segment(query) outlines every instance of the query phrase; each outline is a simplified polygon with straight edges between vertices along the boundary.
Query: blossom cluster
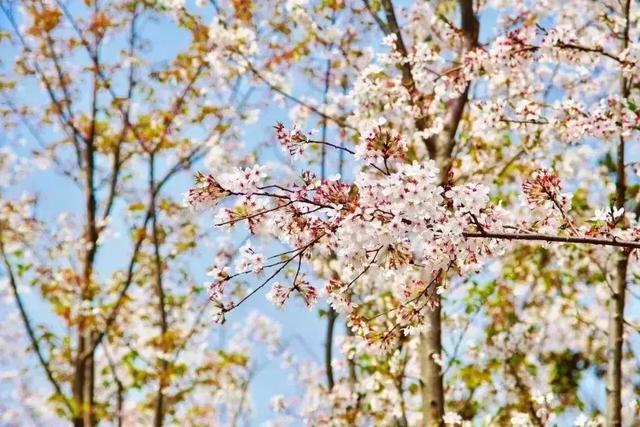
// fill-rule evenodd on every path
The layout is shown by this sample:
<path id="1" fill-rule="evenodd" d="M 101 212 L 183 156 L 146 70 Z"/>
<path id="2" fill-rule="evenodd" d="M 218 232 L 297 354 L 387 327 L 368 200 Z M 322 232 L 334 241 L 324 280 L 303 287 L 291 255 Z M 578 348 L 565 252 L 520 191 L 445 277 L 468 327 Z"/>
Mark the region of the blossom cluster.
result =
<path id="1" fill-rule="evenodd" d="M 283 123 L 279 122 L 274 127 L 276 130 L 276 135 L 278 140 L 284 149 L 292 156 L 303 154 L 305 144 L 309 143 L 309 136 L 304 134 L 296 125 L 291 131 L 287 131 Z"/>
<path id="2" fill-rule="evenodd" d="M 269 184 L 265 177 L 247 185 L 247 179 L 255 174 L 239 170 L 235 178 L 236 188 L 232 191 L 225 188 L 212 176 L 198 178 L 199 186 L 187 194 L 191 205 L 214 204 L 232 195 L 237 200 L 235 206 L 220 209 L 222 213 L 243 212 L 236 220 L 253 221 L 252 229 L 259 225 L 265 227 L 268 233 L 294 249 L 281 254 L 281 260 L 267 265 L 264 257 L 247 245 L 241 251 L 241 256 L 236 264 L 236 275 L 248 272 L 261 273 L 269 267 L 277 269 L 276 274 L 291 263 L 299 264 L 291 288 L 275 283 L 268 297 L 278 306 L 282 306 L 294 291 L 300 293 L 308 307 L 315 302 L 316 292 L 300 274 L 300 263 L 315 251 L 323 252 L 332 251 L 341 259 L 348 260 L 353 269 L 353 276 L 349 281 L 331 282 L 325 288 L 337 309 L 352 307 L 349 303 L 352 284 L 368 269 L 379 270 L 381 274 L 404 276 L 408 271 L 418 276 L 433 277 L 429 284 L 410 281 L 403 293 L 412 297 L 406 313 L 407 323 L 420 322 L 420 307 L 429 304 L 442 271 L 453 267 L 464 271 L 477 269 L 483 257 L 499 249 L 489 241 L 470 241 L 463 238 L 463 231 L 480 220 L 487 229 L 501 229 L 500 222 L 487 215 L 491 210 L 488 206 L 487 188 L 479 185 L 450 186 L 446 189 L 438 184 L 438 171 L 433 163 L 396 163 L 388 169 L 395 151 L 389 151 L 383 146 L 380 155 L 387 163 L 387 169 L 364 168 L 352 185 L 337 181 L 315 179 L 308 173 L 301 176 L 301 183 L 287 186 Z M 217 280 L 213 287 L 215 300 L 220 297 L 221 284 L 234 277 L 221 270 L 215 273 Z M 262 200 L 248 209 L 247 200 Z"/>
<path id="3" fill-rule="evenodd" d="M 609 236 L 622 213 L 617 211 L 599 215 L 593 223 L 578 228 L 571 214 L 571 195 L 562 192 L 560 179 L 553 171 L 538 169 L 522 185 L 523 196 L 533 210 L 527 219 L 516 219 L 497 204 L 491 203 L 488 186 L 472 182 L 459 185 L 440 182 L 440 173 L 434 161 L 410 162 L 405 161 L 406 147 L 400 138 L 380 129 L 370 134 L 354 153 L 365 162 L 350 184 L 337 177 L 322 180 L 307 170 L 292 182 L 274 183 L 263 167 L 255 166 L 251 169 L 239 169 L 218 179 L 210 175 L 198 175 L 196 187 L 187 194 L 188 204 L 215 206 L 224 200 L 216 215 L 219 225 L 229 227 L 244 221 L 252 233 L 274 238 L 291 249 L 268 257 L 263 255 L 248 243 L 241 249 L 232 275 L 225 265 L 213 270 L 212 297 L 218 308 L 218 320 L 223 321 L 225 313 L 246 300 L 224 302 L 224 284 L 235 277 L 251 273 L 267 278 L 258 289 L 274 281 L 266 297 L 277 307 L 283 308 L 292 295 L 299 295 L 309 309 L 316 303 L 319 293 L 306 277 L 301 265 L 317 256 L 331 255 L 341 262 L 340 274 L 328 278 L 322 287 L 329 303 L 339 312 L 346 314 L 353 329 L 369 341 L 387 347 L 399 333 L 410 334 L 420 329 L 424 322 L 424 309 L 437 307 L 438 296 L 446 289 L 446 273 L 452 270 L 464 275 L 476 272 L 489 260 L 505 251 L 509 246 L 508 239 L 501 240 L 494 235 L 515 231 L 529 233 L 567 229 L 575 236 Z M 390 289 L 403 306 L 393 308 L 389 317 L 396 322 L 391 328 L 380 331 L 358 309 L 360 302 L 354 299 L 357 282 L 376 275 L 392 285 Z M 279 123 L 276 127 L 277 137 L 286 146 L 308 143 L 308 138 L 296 127 L 289 132 Z M 636 241 L 640 236 L 640 225 L 625 230 L 615 229 L 616 237 Z M 289 278 L 291 286 L 275 279 L 279 276 Z"/>

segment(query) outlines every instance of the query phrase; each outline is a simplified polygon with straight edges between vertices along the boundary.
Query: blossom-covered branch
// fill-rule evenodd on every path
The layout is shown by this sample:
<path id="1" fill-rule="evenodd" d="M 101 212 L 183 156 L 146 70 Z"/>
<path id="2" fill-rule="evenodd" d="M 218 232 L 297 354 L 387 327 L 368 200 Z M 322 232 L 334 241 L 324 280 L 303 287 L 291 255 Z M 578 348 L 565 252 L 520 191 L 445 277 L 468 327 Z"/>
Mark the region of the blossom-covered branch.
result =
<path id="1" fill-rule="evenodd" d="M 294 181 L 277 182 L 263 166 L 237 170 L 217 178 L 211 175 L 197 175 L 197 187 L 189 191 L 186 198 L 191 206 L 217 206 L 216 223 L 220 226 L 231 226 L 245 221 L 252 233 L 270 236 L 294 248 L 280 261 L 265 266 L 263 255 L 247 245 L 241 263 L 236 264 L 236 274 L 229 274 L 227 265 L 215 268 L 212 298 L 219 308 L 220 321 L 224 320 L 224 314 L 245 301 L 285 271 L 290 262 L 298 261 L 291 288 L 275 282 L 268 298 L 281 308 L 294 291 L 300 292 L 308 307 L 315 301 L 315 289 L 299 278 L 302 260 L 331 251 L 351 266 L 351 279 L 344 281 L 332 279 L 324 286 L 329 303 L 338 311 L 347 314 L 365 337 L 388 348 L 392 331 L 420 327 L 422 307 L 429 304 L 428 288 L 444 289 L 443 272 L 453 269 L 464 274 L 477 271 L 486 263 L 509 247 L 509 241 L 518 240 L 571 243 L 621 247 L 631 251 L 640 247 L 640 224 L 623 230 L 617 226 L 621 214 L 617 212 L 579 227 L 570 215 L 572 195 L 561 192 L 561 181 L 552 171 L 540 170 L 522 184 L 522 197 L 536 213 L 525 221 L 513 217 L 497 203 L 491 203 L 488 187 L 475 183 L 438 185 L 439 172 L 433 162 L 408 163 L 403 139 L 378 128 L 351 152 L 363 165 L 351 184 L 337 177 L 323 180 L 306 170 Z M 398 283 L 405 305 L 389 333 L 372 333 L 367 326 L 367 319 L 359 318 L 352 299 L 351 287 L 362 275 L 374 271 Z M 252 272 L 260 275 L 270 267 L 277 267 L 261 284 L 238 301 L 224 302 L 224 283 L 240 275 Z M 306 145 L 316 143 L 297 128 L 288 133 L 282 124 L 277 124 L 276 134 L 285 151 L 297 156 Z M 427 285 L 417 278 L 433 277 Z M 563 233 L 564 228 L 571 230 L 570 234 Z"/>

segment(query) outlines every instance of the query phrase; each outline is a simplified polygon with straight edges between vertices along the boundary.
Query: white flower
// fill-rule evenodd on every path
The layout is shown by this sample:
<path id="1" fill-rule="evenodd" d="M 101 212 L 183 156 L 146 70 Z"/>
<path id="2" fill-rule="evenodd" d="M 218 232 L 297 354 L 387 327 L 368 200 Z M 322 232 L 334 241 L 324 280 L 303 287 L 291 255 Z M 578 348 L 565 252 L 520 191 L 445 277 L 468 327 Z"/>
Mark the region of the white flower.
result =
<path id="1" fill-rule="evenodd" d="M 581 413 L 575 420 L 574 422 L 574 426 L 579 427 L 586 427 L 588 424 L 589 419 L 585 414 Z"/>
<path id="2" fill-rule="evenodd" d="M 446 425 L 458 425 L 462 424 L 463 420 L 461 416 L 459 414 L 452 412 L 448 412 L 443 415 L 443 420 Z"/>
<path id="3" fill-rule="evenodd" d="M 624 214 L 624 207 L 622 207 L 618 209 L 613 209 L 612 214 L 614 220 L 620 217 Z"/>
<path id="4" fill-rule="evenodd" d="M 512 416 L 510 420 L 513 427 L 529 427 L 531 426 L 531 422 L 528 414 L 520 412 L 515 412 Z"/>
<path id="5" fill-rule="evenodd" d="M 282 309 L 286 303 L 291 293 L 292 289 L 284 286 L 276 281 L 272 286 L 271 290 L 267 293 L 266 297 L 268 301 L 278 308 Z"/>
<path id="6" fill-rule="evenodd" d="M 592 218 L 591 216 L 591 220 L 596 221 L 603 221 L 605 222 L 609 220 L 609 213 L 607 210 L 601 209 L 596 209 Z"/>
<path id="7" fill-rule="evenodd" d="M 622 207 L 618 209 L 612 207 L 609 209 L 596 209 L 594 212 L 594 216 L 590 218 L 592 221 L 596 221 L 611 222 L 611 223 L 616 222 L 616 220 L 624 215 L 624 208 Z"/>
<path id="8" fill-rule="evenodd" d="M 279 413 L 283 412 L 286 408 L 285 399 L 283 395 L 275 395 L 271 397 L 270 404 L 271 407 L 274 412 Z"/>
<path id="9" fill-rule="evenodd" d="M 251 243 L 249 241 L 238 250 L 240 254 L 236 262 L 235 268 L 237 273 L 241 273 L 249 271 L 256 273 L 260 272 L 264 267 L 264 257 L 262 254 L 258 253 L 251 247 Z"/>

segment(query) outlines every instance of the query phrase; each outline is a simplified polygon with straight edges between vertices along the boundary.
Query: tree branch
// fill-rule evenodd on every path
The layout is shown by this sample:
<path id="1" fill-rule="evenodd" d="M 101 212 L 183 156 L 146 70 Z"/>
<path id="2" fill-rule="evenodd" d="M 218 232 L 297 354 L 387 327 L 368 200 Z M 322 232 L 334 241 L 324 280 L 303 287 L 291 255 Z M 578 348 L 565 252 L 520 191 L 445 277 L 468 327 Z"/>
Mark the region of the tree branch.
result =
<path id="1" fill-rule="evenodd" d="M 33 347 L 40 364 L 44 370 L 49 381 L 58 395 L 62 398 L 65 406 L 71 415 L 74 412 L 71 404 L 62 390 L 60 385 L 55 378 L 50 366 L 43 353 L 28 315 L 18 289 L 17 281 L 5 250 L 3 241 L 0 238 L 0 253 L 9 281 L 12 292 L 20 313 L 20 315 L 26 330 L 32 346 Z"/>
<path id="2" fill-rule="evenodd" d="M 603 246 L 610 246 L 624 248 L 631 250 L 636 249 L 640 249 L 640 242 L 636 241 L 626 241 L 622 240 L 584 237 L 568 236 L 564 236 L 530 233 L 532 234 L 516 233 L 509 233 L 485 231 L 479 232 L 463 232 L 463 236 L 467 238 L 489 238 L 505 240 L 539 241 L 550 242 L 554 242 L 572 244 L 583 244 Z"/>

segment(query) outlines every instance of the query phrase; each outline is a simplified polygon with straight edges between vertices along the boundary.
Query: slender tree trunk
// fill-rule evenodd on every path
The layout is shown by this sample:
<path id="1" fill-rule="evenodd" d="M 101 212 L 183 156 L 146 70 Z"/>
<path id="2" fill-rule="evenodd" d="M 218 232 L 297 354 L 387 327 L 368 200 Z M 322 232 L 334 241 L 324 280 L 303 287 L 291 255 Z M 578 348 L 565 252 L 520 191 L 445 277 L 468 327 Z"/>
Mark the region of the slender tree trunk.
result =
<path id="1" fill-rule="evenodd" d="M 85 138 L 85 146 L 83 151 L 84 161 L 85 213 L 86 217 L 85 240 L 86 247 L 83 262 L 83 277 L 81 293 L 81 306 L 91 303 L 93 296 L 93 285 L 92 280 L 94 263 L 97 250 L 98 233 L 97 222 L 97 211 L 95 181 L 96 130 L 98 103 L 98 92 L 99 88 L 97 70 L 98 64 L 96 64 L 93 80 L 91 116 L 91 124 L 88 134 Z M 87 325 L 84 313 L 81 313 L 78 325 L 78 338 L 73 388 L 74 399 L 76 406 L 76 415 L 73 420 L 74 426 L 92 427 L 96 423 L 94 407 L 95 374 L 94 351 L 92 351 L 93 334 L 92 327 Z M 97 5 L 94 4 L 94 17 L 97 13 Z M 97 37 L 95 43 L 97 53 L 98 43 Z"/>
<path id="2" fill-rule="evenodd" d="M 327 385 L 329 390 L 333 389 L 335 383 L 332 364 L 333 337 L 334 333 L 335 321 L 337 317 L 337 312 L 333 308 L 329 306 L 327 313 L 327 324 L 325 344 L 325 367 L 327 378 Z"/>
<path id="3" fill-rule="evenodd" d="M 84 404 L 83 397 L 85 372 L 83 359 L 82 356 L 85 352 L 84 329 L 79 325 L 77 338 L 78 342 L 76 350 L 77 355 L 74 369 L 73 390 L 74 412 L 73 425 L 76 427 L 84 427 L 84 420 L 82 415 Z"/>
<path id="4" fill-rule="evenodd" d="M 74 371 L 73 393 L 77 412 L 74 421 L 74 426 L 92 426 L 96 423 L 93 410 L 94 394 L 94 358 L 93 353 L 90 349 L 93 339 L 92 327 L 86 325 L 85 313 L 80 315 L 78 326 L 78 338 Z M 94 184 L 94 148 L 92 143 L 85 148 L 86 154 L 86 200 L 87 222 L 86 241 L 88 246 L 84 257 L 83 276 L 81 295 L 81 304 L 90 303 L 92 294 L 92 286 L 93 264 L 97 247 L 96 208 Z"/>
<path id="5" fill-rule="evenodd" d="M 620 249 L 616 255 L 616 267 L 608 307 L 609 314 L 608 318 L 607 369 L 607 383 L 606 387 L 607 401 L 606 419 L 608 427 L 620 427 L 622 423 L 621 410 L 622 406 L 621 397 L 623 347 L 624 325 L 624 314 L 626 295 L 628 262 L 630 253 L 628 249 Z M 625 138 L 620 137 L 618 147 L 618 174 L 616 188 L 616 205 L 618 209 L 624 207 L 626 189 L 625 158 Z M 623 96 L 627 97 L 626 88 L 626 82 L 623 78 Z"/>
<path id="6" fill-rule="evenodd" d="M 85 376 L 84 391 L 84 401 L 87 409 L 84 413 L 84 424 L 88 427 L 96 426 L 95 401 L 95 362 L 94 351 L 88 357 L 84 366 L 85 371 L 84 376 Z M 86 330 L 86 338 L 85 338 L 87 345 L 90 345 L 93 340 L 93 333 L 91 329 Z"/>
<path id="7" fill-rule="evenodd" d="M 626 287 L 626 278 L 628 263 L 628 254 L 620 250 L 617 256 L 615 281 L 612 288 L 613 292 L 609 302 L 608 350 L 607 385 L 606 389 L 607 395 L 607 404 L 606 419 L 608 427 L 618 427 L 622 426 L 621 407 L 622 409 L 621 397 L 623 346 L 624 322 L 624 314 Z"/>
<path id="8" fill-rule="evenodd" d="M 74 419 L 74 426 L 94 426 L 93 407 L 94 383 L 94 365 L 93 352 L 87 353 L 92 342 L 92 330 L 86 323 L 85 314 L 81 313 L 78 322 L 76 361 L 74 369 L 73 394 L 76 407 L 76 415 Z M 97 244 L 96 205 L 94 183 L 94 154 L 95 148 L 91 140 L 85 146 L 85 189 L 86 193 L 85 200 L 85 206 L 87 218 L 85 237 L 87 246 L 83 262 L 83 279 L 81 293 L 81 305 L 91 301 L 93 266 Z"/>
<path id="9" fill-rule="evenodd" d="M 441 309 L 439 305 L 436 309 L 428 311 L 425 316 L 428 327 L 427 331 L 421 336 L 421 373 L 422 389 L 423 417 L 425 426 L 436 426 L 440 425 L 444 412 L 444 396 L 442 370 L 440 362 L 442 345 L 441 342 Z M 438 296 L 438 305 L 441 299 Z"/>
<path id="10" fill-rule="evenodd" d="M 422 394 L 423 404 L 423 425 L 428 426 L 441 426 L 444 413 L 444 393 L 441 366 L 442 343 L 441 338 L 441 310 L 438 306 L 437 310 L 426 312 L 427 331 L 421 336 L 420 357 Z M 457 129 L 467 102 L 469 85 L 461 95 L 449 103 L 444 122 L 444 128 L 441 133 L 424 141 L 430 158 L 436 161 L 441 171 L 440 181 L 444 184 L 447 180 Z M 405 57 L 409 57 L 408 49 L 404 42 L 402 32 L 397 20 L 392 0 L 380 0 L 386 20 L 382 19 L 367 0 L 362 1 L 382 31 L 387 35 L 395 34 L 395 49 Z M 462 53 L 469 51 L 477 46 L 479 30 L 479 23 L 473 9 L 473 0 L 458 0 L 460 12 L 460 28 L 464 39 Z M 399 66 L 402 76 L 402 84 L 410 95 L 410 102 L 415 106 L 413 97 L 417 93 L 410 63 L 406 62 Z M 417 117 L 415 123 L 417 130 L 424 130 L 428 124 L 426 117 Z"/>
<path id="11" fill-rule="evenodd" d="M 327 319 L 324 354 L 326 375 L 327 379 L 327 385 L 329 390 L 333 389 L 335 381 L 332 363 L 333 355 L 333 342 L 335 323 L 338 313 L 328 304 L 327 313 Z M 328 102 L 328 95 L 331 85 L 331 79 L 332 59 L 327 59 L 326 64 L 324 78 L 323 103 L 326 106 Z M 321 145 L 321 179 L 325 179 L 327 172 L 326 168 L 327 160 L 326 145 Z M 327 141 L 328 125 L 327 118 L 323 118 L 322 123 L 322 140 Z M 339 166 L 339 173 L 342 174 L 342 163 Z M 335 20 L 335 11 L 332 17 L 332 24 Z M 332 48 L 333 44 L 328 47 Z"/>
<path id="12" fill-rule="evenodd" d="M 442 369 L 442 324 L 441 301 L 438 295 L 438 307 L 434 310 L 428 310 L 426 314 L 427 329 L 421 338 L 421 353 L 420 357 L 422 388 L 423 414 L 424 426 L 441 426 L 445 408 L 445 402 Z M 460 96 L 450 102 L 445 116 L 443 132 L 425 141 L 430 157 L 436 161 L 440 169 L 440 181 L 442 185 L 447 183 L 451 162 L 451 158 L 458 126 L 468 99 L 469 84 Z M 459 4 L 461 16 L 461 28 L 464 35 L 464 53 L 476 47 L 479 30 L 479 23 L 474 13 L 472 0 L 459 0 Z"/>
<path id="13" fill-rule="evenodd" d="M 156 401 L 154 416 L 154 427 L 163 427 L 166 408 L 164 389 L 167 384 L 166 378 L 167 374 L 168 363 L 164 356 L 167 353 L 166 342 L 168 327 L 167 314 L 162 274 L 162 261 L 160 255 L 160 250 L 159 231 L 157 223 L 156 195 L 155 186 L 155 154 L 151 152 L 149 160 L 149 181 L 150 207 L 152 226 L 152 237 L 154 253 L 153 263 L 154 267 L 155 283 L 156 291 L 158 299 L 158 309 L 160 320 L 160 340 L 161 350 L 163 354 L 160 364 L 160 371 Z"/>
<path id="14" fill-rule="evenodd" d="M 441 425 L 444 412 L 444 393 L 440 362 L 442 349 L 441 340 L 441 310 L 438 303 L 438 309 L 426 312 L 427 329 L 420 339 L 421 392 L 422 396 L 423 426 L 437 426 Z M 392 0 L 381 0 L 381 4 L 385 14 L 386 22 L 381 20 L 365 0 L 365 4 L 384 33 L 395 35 L 395 49 L 405 57 L 409 57 L 408 51 L 403 39 L 403 35 L 397 20 Z M 452 146 L 459 119 L 455 120 L 450 117 L 446 119 L 445 130 L 435 138 L 430 138 L 424 141 L 431 159 L 436 160 L 440 166 L 450 163 L 438 152 L 450 154 L 450 149 L 444 147 L 452 147 Z M 406 62 L 399 67 L 402 74 L 402 84 L 410 95 L 412 105 L 416 87 L 410 63 Z M 425 129 L 427 122 L 422 116 L 416 119 L 416 127 L 419 131 Z M 442 168 L 441 173 L 441 181 L 445 181 L 447 173 Z M 466 103 L 466 91 L 462 107 Z M 460 0 L 462 4 L 466 0 Z"/>
<path id="15" fill-rule="evenodd" d="M 622 369 L 624 334 L 624 316 L 627 282 L 627 272 L 630 252 L 626 249 L 620 249 L 617 254 L 615 274 L 609 303 L 607 355 L 608 359 L 606 395 L 607 393 L 606 423 L 608 427 L 622 427 L 622 417 L 621 413 L 622 405 L 621 398 L 623 373 Z M 625 142 L 624 136 L 620 136 L 617 151 L 617 161 L 616 204 L 617 209 L 623 208 L 626 200 Z M 626 22 L 623 35 L 623 47 L 627 49 L 629 42 L 631 0 L 626 0 L 623 11 Z M 629 83 L 626 78 L 621 77 L 621 94 L 624 101 L 629 95 Z"/>

